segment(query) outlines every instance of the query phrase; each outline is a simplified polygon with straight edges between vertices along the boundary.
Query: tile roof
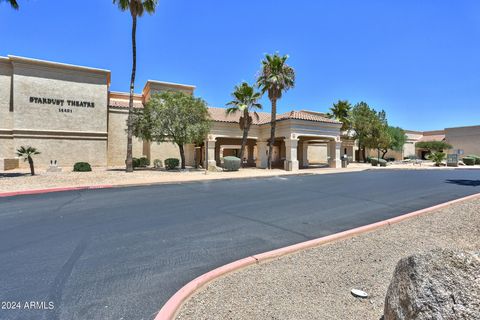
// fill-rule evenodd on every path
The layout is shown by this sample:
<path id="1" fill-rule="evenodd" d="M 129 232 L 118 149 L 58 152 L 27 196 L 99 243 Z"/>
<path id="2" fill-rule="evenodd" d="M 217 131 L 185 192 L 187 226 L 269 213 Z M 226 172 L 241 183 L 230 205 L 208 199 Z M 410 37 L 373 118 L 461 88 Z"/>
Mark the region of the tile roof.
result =
<path id="1" fill-rule="evenodd" d="M 421 137 L 418 141 L 420 142 L 427 141 L 443 141 L 445 138 L 445 134 L 440 134 L 438 135 L 425 135 Z"/>
<path id="2" fill-rule="evenodd" d="M 277 114 L 277 121 L 290 119 L 311 121 L 328 123 L 341 124 L 338 121 L 325 117 L 323 113 L 302 110 L 300 111 L 292 111 L 280 114 Z M 226 115 L 226 108 L 221 108 L 209 107 L 208 109 L 212 120 L 214 121 L 230 123 L 238 123 L 241 115 L 240 113 Z M 253 115 L 253 125 L 260 125 L 269 123 L 271 118 L 271 114 L 266 112 L 257 112 L 258 118 Z M 109 103 L 109 107 L 118 108 L 128 108 L 129 104 L 129 101 L 125 99 L 110 99 Z M 134 99 L 134 108 L 143 108 L 142 102 Z"/>
<path id="3" fill-rule="evenodd" d="M 328 123 L 332 123 L 339 124 L 340 122 L 332 119 L 326 118 L 323 114 L 310 111 L 305 111 L 292 111 L 280 114 L 277 114 L 277 121 L 291 119 L 311 121 Z M 227 115 L 225 109 L 226 108 L 219 108 L 209 107 L 209 112 L 212 120 L 220 122 L 238 123 L 241 115 L 242 114 L 238 113 Z M 259 118 L 253 117 L 253 124 L 259 125 L 266 124 L 270 122 L 271 117 L 270 113 L 264 112 L 257 112 Z"/>
<path id="4" fill-rule="evenodd" d="M 129 100 L 115 100 L 111 99 L 109 102 L 109 107 L 118 108 L 128 108 L 129 106 Z M 140 101 L 135 101 L 134 99 L 134 108 L 143 108 L 143 103 Z"/>

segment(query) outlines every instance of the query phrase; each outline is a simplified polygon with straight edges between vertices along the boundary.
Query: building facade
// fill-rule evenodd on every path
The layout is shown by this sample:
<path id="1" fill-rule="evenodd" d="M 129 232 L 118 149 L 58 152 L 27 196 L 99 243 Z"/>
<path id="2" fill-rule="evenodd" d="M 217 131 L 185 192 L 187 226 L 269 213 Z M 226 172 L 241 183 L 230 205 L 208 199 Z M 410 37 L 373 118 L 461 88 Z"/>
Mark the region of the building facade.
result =
<path id="1" fill-rule="evenodd" d="M 34 158 L 37 165 L 44 168 L 56 160 L 60 167 L 71 167 L 74 163 L 83 161 L 95 166 L 124 166 L 126 150 L 126 122 L 128 114 L 129 93 L 109 91 L 111 72 L 107 70 L 13 56 L 0 57 L 0 170 L 25 165 L 16 158 L 15 152 L 21 146 L 33 146 L 42 153 Z M 303 110 L 288 112 L 277 116 L 277 133 L 272 156 L 275 165 L 290 170 L 296 170 L 313 165 L 339 166 L 341 154 L 354 155 L 353 145 L 340 140 L 341 123 L 327 118 L 321 113 Z M 212 129 L 205 142 L 200 145 L 186 145 L 186 165 L 205 164 L 208 158 L 209 165 L 221 166 L 224 155 L 237 154 L 240 147 L 242 132 L 239 126 L 239 115 L 226 116 L 224 108 L 208 108 L 213 122 Z M 263 168 L 267 166 L 268 142 L 270 131 L 270 113 L 259 113 L 259 117 L 251 127 L 244 158 L 248 165 Z M 179 148 L 173 143 L 155 143 L 134 139 L 132 156 L 164 160 L 171 157 L 179 158 Z M 148 80 L 141 93 L 134 96 L 134 108 L 141 108 L 157 91 L 176 90 L 194 95 L 195 86 Z"/>

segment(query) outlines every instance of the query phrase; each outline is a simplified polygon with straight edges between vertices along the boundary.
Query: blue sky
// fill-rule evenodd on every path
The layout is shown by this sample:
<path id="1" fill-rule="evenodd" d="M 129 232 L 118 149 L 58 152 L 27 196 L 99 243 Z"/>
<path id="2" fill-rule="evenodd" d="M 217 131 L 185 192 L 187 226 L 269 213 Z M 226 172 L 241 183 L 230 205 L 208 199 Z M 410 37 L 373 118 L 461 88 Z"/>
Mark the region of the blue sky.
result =
<path id="1" fill-rule="evenodd" d="M 374 108 L 386 110 L 390 124 L 416 130 L 440 129 L 447 127 L 480 124 L 480 1 L 422 0 L 373 1 L 369 0 L 202 0 L 160 0 L 157 14 L 140 18 L 138 29 L 138 63 L 136 91 L 140 93 L 147 78 L 197 85 L 196 95 L 203 97 L 211 106 L 222 107 L 229 100 L 233 86 L 244 80 L 252 83 L 265 53 L 279 52 L 290 55 L 289 63 L 295 68 L 297 75 L 296 87 L 285 94 L 279 104 L 279 111 L 307 109 L 325 112 L 337 99 L 347 99 L 353 103 L 364 100 Z M 22 8 L 15 12 L 5 3 L 0 3 L 1 56 L 9 54 L 108 69 L 112 71 L 111 91 L 128 91 L 131 66 L 130 32 L 131 19 L 128 13 L 122 13 L 108 0 L 17 0 Z M 270 103 L 264 98 L 264 110 L 270 111 Z"/>

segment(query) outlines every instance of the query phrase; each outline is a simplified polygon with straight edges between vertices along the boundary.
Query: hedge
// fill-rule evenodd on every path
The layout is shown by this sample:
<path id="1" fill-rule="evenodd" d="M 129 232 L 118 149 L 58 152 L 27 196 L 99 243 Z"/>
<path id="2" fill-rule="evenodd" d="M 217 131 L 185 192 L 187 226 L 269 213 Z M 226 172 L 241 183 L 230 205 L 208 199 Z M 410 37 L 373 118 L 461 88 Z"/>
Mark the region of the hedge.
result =
<path id="1" fill-rule="evenodd" d="M 378 166 L 379 163 L 381 167 L 386 167 L 387 165 L 387 161 L 383 159 L 373 158 L 371 158 L 370 161 L 373 167 L 374 166 Z"/>
<path id="2" fill-rule="evenodd" d="M 474 165 L 475 163 L 475 161 L 476 159 L 472 157 L 467 157 L 469 156 L 465 157 L 462 159 L 465 165 Z"/>
<path id="3" fill-rule="evenodd" d="M 171 170 L 174 169 L 179 166 L 180 160 L 176 158 L 167 158 L 169 159 L 165 159 L 164 163 L 167 170 Z"/>
<path id="4" fill-rule="evenodd" d="M 89 163 L 85 162 L 78 162 L 74 164 L 73 171 L 76 172 L 88 172 L 92 171 L 91 166 Z"/>

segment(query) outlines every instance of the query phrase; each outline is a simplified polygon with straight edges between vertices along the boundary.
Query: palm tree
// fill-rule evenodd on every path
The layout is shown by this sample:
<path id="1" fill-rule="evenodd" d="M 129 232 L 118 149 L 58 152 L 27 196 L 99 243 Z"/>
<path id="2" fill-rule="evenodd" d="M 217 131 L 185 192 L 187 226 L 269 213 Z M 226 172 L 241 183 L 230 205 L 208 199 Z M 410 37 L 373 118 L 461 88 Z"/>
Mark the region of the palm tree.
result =
<path id="1" fill-rule="evenodd" d="M 132 48 L 133 54 L 132 56 L 133 60 L 130 85 L 130 91 L 129 108 L 127 124 L 127 144 L 126 167 L 126 172 L 133 172 L 132 153 L 133 120 L 133 102 L 134 88 L 136 69 L 136 37 L 137 17 L 141 17 L 145 11 L 146 13 L 153 14 L 155 10 L 159 0 L 113 0 L 113 4 L 118 4 L 119 9 L 122 11 L 129 11 L 132 17 Z"/>
<path id="2" fill-rule="evenodd" d="M 233 100 L 226 104 L 229 106 L 226 110 L 226 115 L 233 114 L 238 112 L 242 113 L 239 123 L 240 127 L 243 131 L 242 142 L 239 157 L 241 159 L 243 159 L 244 148 L 245 148 L 247 141 L 249 130 L 253 120 L 252 116 L 249 114 L 252 110 L 254 115 L 258 120 L 259 115 L 255 112 L 263 107 L 257 101 L 261 98 L 262 94 L 255 91 L 254 87 L 243 81 L 240 85 L 235 86 L 234 91 L 232 94 Z"/>
<path id="3" fill-rule="evenodd" d="M 9 2 L 12 8 L 18 10 L 19 6 L 16 0 L 0 0 L 0 2 L 6 1 Z"/>
<path id="4" fill-rule="evenodd" d="M 282 98 L 282 93 L 294 87 L 295 79 L 295 72 L 293 68 L 286 64 L 286 60 L 288 59 L 288 55 L 281 56 L 277 53 L 273 54 L 274 55 L 267 54 L 262 62 L 262 65 L 260 73 L 257 79 L 257 85 L 260 89 L 262 93 L 268 92 L 268 97 L 271 102 L 271 133 L 269 142 L 268 163 L 268 168 L 271 169 L 272 151 L 275 140 L 276 118 L 277 100 Z"/>
<path id="5" fill-rule="evenodd" d="M 31 174 L 32 176 L 35 175 L 34 167 L 34 163 L 32 157 L 33 155 L 37 155 L 41 153 L 36 149 L 36 148 L 28 146 L 27 147 L 23 146 L 22 146 L 17 150 L 16 154 L 20 157 L 24 158 L 24 162 L 28 160 L 30 168 Z"/>
<path id="6" fill-rule="evenodd" d="M 350 127 L 350 114 L 352 106 L 351 105 L 348 101 L 349 100 L 339 100 L 338 102 L 333 104 L 334 105 L 330 108 L 330 112 L 326 114 L 328 118 L 335 119 L 341 122 L 342 122 L 341 132 L 347 131 Z"/>

